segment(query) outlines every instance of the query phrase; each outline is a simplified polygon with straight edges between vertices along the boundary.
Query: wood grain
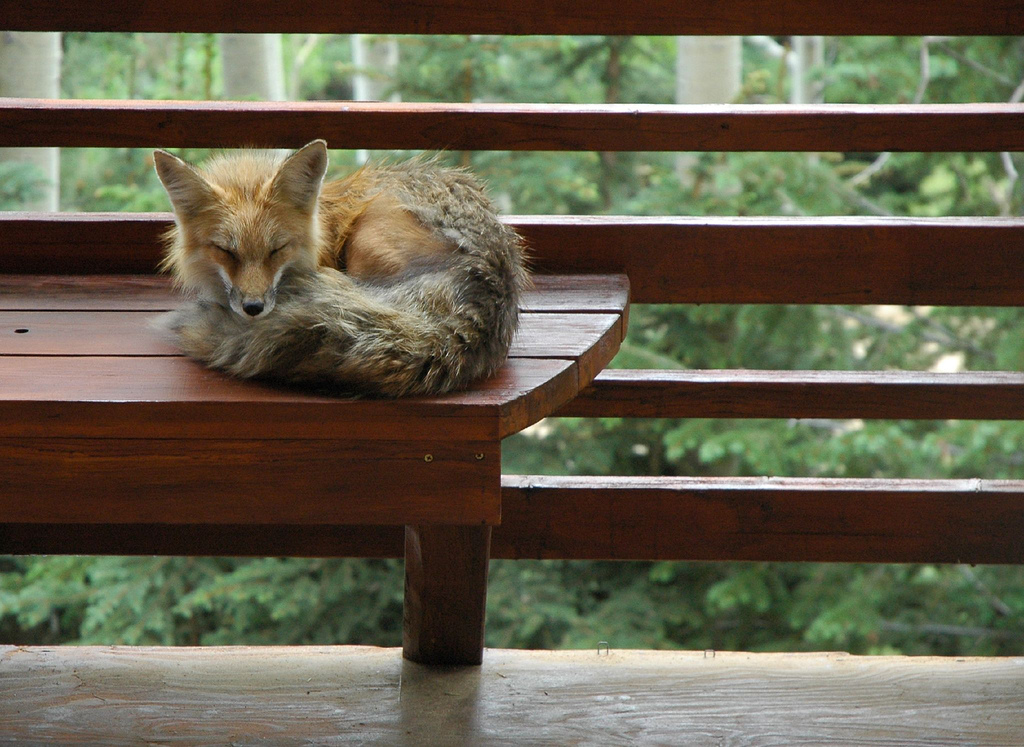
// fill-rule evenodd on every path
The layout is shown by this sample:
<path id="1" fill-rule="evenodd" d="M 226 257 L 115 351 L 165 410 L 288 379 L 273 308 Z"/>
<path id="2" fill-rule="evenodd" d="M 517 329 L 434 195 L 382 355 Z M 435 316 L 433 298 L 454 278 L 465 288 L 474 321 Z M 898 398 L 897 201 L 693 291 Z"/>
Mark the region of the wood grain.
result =
<path id="1" fill-rule="evenodd" d="M 252 439 L 248 440 L 193 440 L 33 438 L 0 439 L 0 514 L 6 522 L 205 524 L 491 524 L 500 521 L 499 450 L 497 442 L 328 440 L 277 440 L 271 444 Z M 258 420 L 251 421 L 250 430 L 260 429 Z"/>
<path id="2" fill-rule="evenodd" d="M 0 274 L 0 311 L 140 311 L 157 312 L 170 310 L 180 304 L 179 295 L 172 291 L 169 277 L 148 274 L 130 275 L 22 275 Z"/>
<path id="3" fill-rule="evenodd" d="M 173 340 L 153 327 L 154 313 L 134 311 L 62 311 L 0 311 L 0 356 L 118 356 L 125 357 L 181 355 Z M 510 357 L 527 358 L 558 358 L 576 360 L 584 357 L 607 336 L 613 341 L 616 350 L 622 337 L 619 314 L 581 313 L 526 313 L 520 316 L 518 330 L 509 352 Z"/>
<path id="4" fill-rule="evenodd" d="M 1021 563 L 1024 559 L 1020 541 L 1024 528 L 1024 482 L 781 479 L 777 478 L 564 478 L 507 475 L 502 478 L 502 523 L 493 530 L 491 558 L 526 558 L 635 560 Z M 152 525 L 87 525 L 58 523 L 50 516 L 34 524 L 0 524 L 0 552 L 15 554 L 154 554 L 341 557 L 402 557 L 404 536 L 402 527 Z"/>
<path id="5" fill-rule="evenodd" d="M 258 102 L 0 99 L 0 147 L 64 147 L 207 148 L 240 147 L 297 148 L 316 138 L 326 139 L 331 148 L 553 151 L 886 151 L 929 152 L 1024 151 L 1024 104 L 972 104 L 882 105 L 836 104 L 805 106 L 780 105 L 526 104 L 483 103 L 465 104 L 365 102 Z"/>
<path id="6" fill-rule="evenodd" d="M 481 663 L 483 651 L 486 596 L 491 533 L 491 527 L 405 526 L 405 587 L 403 621 L 403 657 L 420 664 L 443 665 L 475 665 Z"/>
<path id="7" fill-rule="evenodd" d="M 897 5 L 876 0 L 860 0 L 854 5 L 828 6 L 806 0 L 721 0 L 710 6 L 685 4 L 664 0 L 615 2 L 608 0 L 542 2 L 534 0 L 482 4 L 473 0 L 368 0 L 357 7 L 323 0 L 305 1 L 249 0 L 244 14 L 226 0 L 186 0 L 174 4 L 112 0 L 103 3 L 71 4 L 48 0 L 26 3 L 4 0 L 0 4 L 5 28 L 18 31 L 269 32 L 301 33 L 498 34 L 713 35 L 790 34 L 864 35 L 947 34 L 999 35 L 1024 33 L 1021 7 L 1013 0 L 907 0 Z"/>
<path id="8" fill-rule="evenodd" d="M 404 661 L 398 648 L 302 646 L 253 648 L 0 647 L 0 740 L 20 744 L 86 743 L 119 746 L 180 740 L 195 745 L 270 743 L 511 745 L 516 744 L 678 744 L 682 734 L 689 743 L 758 746 L 839 744 L 861 747 L 969 744 L 990 747 L 1019 744 L 1024 733 L 1024 711 L 1019 707 L 1023 658 L 858 657 L 840 653 L 756 654 L 715 651 L 631 651 L 612 648 L 599 654 L 595 647 L 579 651 L 486 650 L 481 667 L 435 669 Z"/>
<path id="9" fill-rule="evenodd" d="M 179 296 L 171 290 L 169 277 L 152 275 L 0 275 L 0 311 L 166 311 L 180 304 Z M 541 313 L 621 313 L 628 303 L 629 295 L 628 279 L 622 274 L 598 275 L 534 275 L 532 286 L 523 293 L 520 306 L 523 311 Z"/>
<path id="10" fill-rule="evenodd" d="M 507 221 L 523 234 L 531 250 L 533 267 L 541 274 L 622 273 L 628 274 L 632 301 L 638 303 L 760 303 L 915 304 L 1005 306 L 1024 305 L 1024 252 L 1014 251 L 1024 230 L 1021 218 L 755 218 L 516 216 Z M 16 213 L 0 215 L 0 243 L 4 245 L 0 271 L 15 274 L 46 274 L 58 266 L 69 275 L 152 272 L 159 257 L 158 237 L 171 221 L 167 214 L 69 214 Z"/>
<path id="11" fill-rule="evenodd" d="M 623 272 L 629 277 L 633 303 L 780 303 L 990 305 L 1024 305 L 1024 252 L 1015 251 L 1024 225 L 1022 219 L 908 218 L 739 218 L 521 217 L 510 220 L 532 248 L 534 268 L 540 273 L 564 273 L 581 266 L 594 273 Z"/>
<path id="12" fill-rule="evenodd" d="M 0 437 L 116 437 L 128 432 L 139 438 L 254 438 L 260 440 L 348 437 L 366 439 L 496 439 L 525 428 L 569 401 L 577 393 L 578 379 L 575 363 L 565 360 L 511 359 L 498 373 L 467 391 L 430 398 L 404 398 L 400 400 L 352 400 L 325 392 L 313 393 L 255 382 L 235 380 L 181 357 L 46 357 L 0 356 Z M 250 428 L 257 409 L 265 428 L 258 432 Z"/>
<path id="13" fill-rule="evenodd" d="M 956 481 L 765 478 L 504 477 L 502 527 L 494 536 L 495 556 L 525 558 L 820 561 L 827 562 L 913 562 L 1024 563 L 1024 546 L 1018 541 L 1024 531 L 1024 481 Z"/>
<path id="14" fill-rule="evenodd" d="M 875 418 L 898 419 L 1024 419 L 1024 373 L 997 371 L 942 373 L 903 371 L 629 370 L 617 369 L 604 371 L 582 393 L 555 414 L 576 417 L 695 418 Z"/>

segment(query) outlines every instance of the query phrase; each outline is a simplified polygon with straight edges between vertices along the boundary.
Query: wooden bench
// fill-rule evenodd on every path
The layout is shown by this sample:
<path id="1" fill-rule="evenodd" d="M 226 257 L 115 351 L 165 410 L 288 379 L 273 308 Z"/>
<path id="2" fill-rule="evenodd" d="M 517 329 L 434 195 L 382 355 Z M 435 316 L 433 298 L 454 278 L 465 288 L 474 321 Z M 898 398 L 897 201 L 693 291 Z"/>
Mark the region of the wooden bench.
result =
<path id="1" fill-rule="evenodd" d="M 145 316 L 172 303 L 164 281 L 151 277 L 167 215 L 11 215 L 0 216 L 0 552 L 230 554 L 402 557 L 407 561 L 405 656 L 436 664 L 480 662 L 487 557 L 1024 563 L 1024 482 L 687 478 L 552 478 L 499 476 L 500 439 L 546 416 L 710 417 L 1024 418 L 1024 375 L 1017 373 L 602 371 L 623 338 L 628 303 L 875 303 L 1013 306 L 1024 304 L 1024 221 L 1017 219 L 511 217 L 528 241 L 538 274 L 511 362 L 498 376 L 466 393 L 429 400 L 357 402 L 230 381 L 182 359 L 145 327 Z M 852 106 L 585 106 L 0 100 L 0 146 L 124 147 L 297 146 L 321 136 L 333 147 L 631 151 L 1024 151 L 1024 106 L 1011 104 Z M 66 4 L 0 2 L 2 23 L 10 30 L 269 32 L 716 34 L 993 34 L 1024 33 L 1021 3 L 860 1 L 843 10 L 821 3 L 730 0 L 713 4 L 581 2 L 482 4 L 468 0 L 345 3 L 253 1 L 239 16 L 224 2 Z M 269 465 L 261 456 L 261 423 L 273 426 L 279 458 Z M 328 475 L 317 466 L 328 452 L 337 460 Z"/>

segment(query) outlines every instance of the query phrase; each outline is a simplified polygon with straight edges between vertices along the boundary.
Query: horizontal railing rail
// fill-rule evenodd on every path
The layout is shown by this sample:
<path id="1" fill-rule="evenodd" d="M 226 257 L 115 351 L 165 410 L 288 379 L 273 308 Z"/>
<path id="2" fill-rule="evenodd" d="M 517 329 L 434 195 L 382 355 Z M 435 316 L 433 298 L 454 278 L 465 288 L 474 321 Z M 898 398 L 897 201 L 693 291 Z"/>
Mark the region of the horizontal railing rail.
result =
<path id="1" fill-rule="evenodd" d="M 8 99 L 0 99 L 0 147 L 60 146 L 65 147 L 298 147 L 315 138 L 325 138 L 332 148 L 574 151 L 910 151 L 921 152 L 1024 151 L 1024 104 L 996 103 L 977 104 L 877 105 L 842 104 L 795 106 L 786 105 L 518 104 L 466 104 L 354 102 L 255 102 Z"/>
<path id="2" fill-rule="evenodd" d="M 571 477 L 507 476 L 502 477 L 502 524 L 493 529 L 491 558 L 742 561 L 1024 563 L 1024 481 L 819 479 L 808 478 Z M 118 524 L 100 515 L 94 524 L 0 523 L 0 546 L 16 554 L 45 553 L 207 555 L 272 555 L 318 557 L 402 557 L 405 529 L 397 526 Z"/>
<path id="3" fill-rule="evenodd" d="M 11 31 L 257 32 L 440 34 L 607 34 L 611 35 L 760 34 L 898 35 L 903 34 L 1004 35 L 1024 32 L 1024 8 L 1015 0 L 906 0 L 896 4 L 882 0 L 863 0 L 840 4 L 791 0 L 721 0 L 711 3 L 681 3 L 676 0 L 522 0 L 484 3 L 477 0 L 368 0 L 356 4 L 323 0 L 248 0 L 243 9 L 229 0 L 180 0 L 174 4 L 149 0 L 110 0 L 88 3 L 70 3 L 59 0 L 0 0 L 0 25 Z"/>
<path id="4" fill-rule="evenodd" d="M 534 269 L 543 273 L 626 273 L 630 277 L 632 300 L 638 303 L 741 303 L 908 304 L 998 306 L 1024 305 L 1024 251 L 1019 250 L 1024 232 L 1023 218 L 703 217 L 651 217 L 513 216 L 506 220 L 523 234 L 530 249 Z M 170 214 L 126 213 L 0 213 L 0 273 L 51 274 L 57 267 L 64 275 L 153 273 L 159 261 L 162 235 L 171 224 Z"/>
<path id="5" fill-rule="evenodd" d="M 602 372 L 579 396 L 555 414 L 559 416 L 580 417 L 675 418 L 806 418 L 1024 420 L 1024 372 L 982 371 L 947 373 L 904 371 L 777 371 L 755 370 L 636 370 L 614 369 Z"/>

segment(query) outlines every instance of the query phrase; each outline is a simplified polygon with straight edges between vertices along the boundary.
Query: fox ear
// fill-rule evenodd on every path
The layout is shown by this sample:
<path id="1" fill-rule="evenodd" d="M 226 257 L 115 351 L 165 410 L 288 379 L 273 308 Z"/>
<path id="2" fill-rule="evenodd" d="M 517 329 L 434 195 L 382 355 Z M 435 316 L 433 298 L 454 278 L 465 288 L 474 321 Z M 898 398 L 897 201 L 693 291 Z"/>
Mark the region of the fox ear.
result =
<path id="1" fill-rule="evenodd" d="M 176 214 L 182 217 L 193 216 L 216 201 L 216 195 L 208 182 L 188 163 L 165 151 L 157 149 L 154 153 L 154 163 L 157 174 L 169 197 Z"/>
<path id="2" fill-rule="evenodd" d="M 272 184 L 272 193 L 297 207 L 311 211 L 315 206 L 328 165 L 328 158 L 326 142 L 322 138 L 311 142 L 288 157 L 280 166 Z"/>

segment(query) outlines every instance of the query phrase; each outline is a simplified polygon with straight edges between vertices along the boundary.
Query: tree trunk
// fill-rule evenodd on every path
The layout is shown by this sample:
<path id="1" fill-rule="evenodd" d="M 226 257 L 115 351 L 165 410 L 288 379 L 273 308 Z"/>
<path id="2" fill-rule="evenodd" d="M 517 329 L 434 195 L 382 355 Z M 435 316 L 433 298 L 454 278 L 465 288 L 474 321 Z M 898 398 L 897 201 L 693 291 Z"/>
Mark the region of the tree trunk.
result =
<path id="1" fill-rule="evenodd" d="M 61 34 L 54 32 L 0 32 L 0 96 L 56 99 L 60 97 Z M 16 162 L 32 164 L 39 170 L 44 181 L 39 198 L 25 203 L 24 208 L 30 210 L 56 211 L 59 207 L 59 148 L 0 148 L 0 162 Z"/>
<path id="2" fill-rule="evenodd" d="M 280 34 L 222 34 L 220 40 L 223 76 L 223 94 L 226 99 L 254 99 L 266 101 L 285 101 L 284 77 L 282 57 L 282 42 Z"/>
<path id="3" fill-rule="evenodd" d="M 676 102 L 680 104 L 698 104 L 729 103 L 736 99 L 741 90 L 742 58 L 741 36 L 686 36 L 677 38 L 676 93 Z M 683 185 L 692 185 L 693 179 L 692 171 L 696 159 L 693 154 L 681 153 L 676 158 L 676 171 Z"/>
<path id="4" fill-rule="evenodd" d="M 396 40 L 392 38 L 369 38 L 357 33 L 350 36 L 354 70 L 353 81 L 353 98 L 358 101 L 380 101 L 385 99 L 385 95 L 393 85 L 399 62 L 399 48 Z M 363 165 L 368 159 L 368 150 L 358 149 L 356 155 L 357 162 Z M 397 91 L 392 91 L 388 97 L 389 101 L 400 101 L 400 96 Z"/>
<path id="5" fill-rule="evenodd" d="M 812 78 L 811 73 L 814 68 L 820 69 L 824 62 L 824 45 L 822 36 L 795 36 L 791 38 L 793 55 L 791 68 L 792 74 L 792 81 L 790 95 L 790 104 L 802 104 L 819 103 L 821 95 L 821 87 L 818 81 Z"/>

